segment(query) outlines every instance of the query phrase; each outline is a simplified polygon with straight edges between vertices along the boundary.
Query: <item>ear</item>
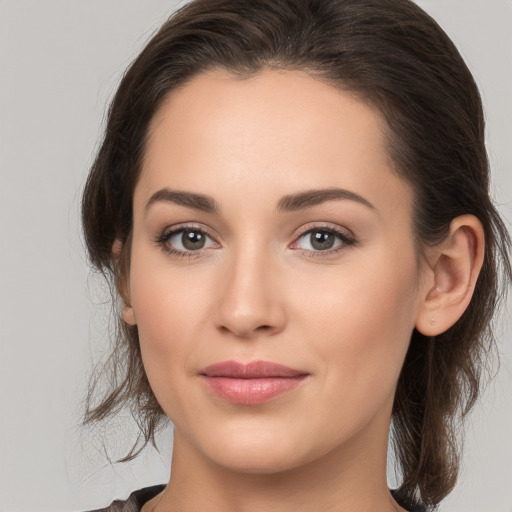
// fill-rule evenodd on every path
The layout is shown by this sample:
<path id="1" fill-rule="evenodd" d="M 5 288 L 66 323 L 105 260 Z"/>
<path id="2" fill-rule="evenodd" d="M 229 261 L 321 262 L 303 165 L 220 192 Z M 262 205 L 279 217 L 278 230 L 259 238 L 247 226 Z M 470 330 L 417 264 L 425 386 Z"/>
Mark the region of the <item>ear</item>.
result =
<path id="1" fill-rule="evenodd" d="M 485 240 L 484 231 L 480 222 L 474 215 L 462 215 L 452 221 L 448 235 L 442 243 L 434 247 L 427 256 L 428 266 L 424 275 L 422 296 L 417 315 L 415 326 L 418 331 L 427 336 L 436 336 L 450 328 L 463 314 L 471 300 L 479 273 L 483 264 Z"/>
<path id="2" fill-rule="evenodd" d="M 116 267 L 116 289 L 123 302 L 122 320 L 129 325 L 136 325 L 136 321 L 134 311 L 131 305 L 129 281 L 129 266 L 125 264 L 126 256 L 123 252 L 124 248 L 122 242 L 117 237 L 112 244 L 112 257 Z"/>

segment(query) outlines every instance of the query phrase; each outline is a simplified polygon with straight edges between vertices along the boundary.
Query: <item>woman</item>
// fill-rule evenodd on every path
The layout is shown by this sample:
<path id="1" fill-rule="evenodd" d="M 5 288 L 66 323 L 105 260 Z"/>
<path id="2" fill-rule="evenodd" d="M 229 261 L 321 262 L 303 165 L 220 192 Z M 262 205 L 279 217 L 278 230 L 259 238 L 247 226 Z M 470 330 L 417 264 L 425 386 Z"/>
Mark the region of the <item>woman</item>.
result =
<path id="1" fill-rule="evenodd" d="M 109 510 L 175 511 L 304 510 L 410 511 L 434 509 L 456 484 L 459 457 L 457 424 L 477 400 L 482 360 L 494 341 L 489 325 L 500 299 L 500 267 L 509 282 L 508 235 L 490 199 L 481 102 L 474 80 L 452 43 L 432 19 L 409 0 L 196 0 L 183 7 L 164 25 L 126 72 L 111 106 L 106 133 L 84 191 L 82 219 L 91 262 L 115 282 L 119 296 L 120 333 L 114 375 L 123 376 L 99 405 L 88 407 L 86 422 L 96 422 L 129 403 L 148 444 L 166 417 L 175 425 L 170 483 L 135 492 L 129 500 L 113 504 Z M 401 487 L 390 493 L 385 479 L 389 430 L 402 475 Z"/>

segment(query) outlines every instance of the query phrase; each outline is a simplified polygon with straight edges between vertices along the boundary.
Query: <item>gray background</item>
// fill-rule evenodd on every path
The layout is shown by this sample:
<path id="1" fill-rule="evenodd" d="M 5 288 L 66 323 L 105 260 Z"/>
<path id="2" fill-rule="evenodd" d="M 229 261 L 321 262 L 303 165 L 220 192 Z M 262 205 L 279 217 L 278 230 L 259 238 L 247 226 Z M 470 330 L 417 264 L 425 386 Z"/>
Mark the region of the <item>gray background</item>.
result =
<path id="1" fill-rule="evenodd" d="M 115 497 L 124 497 L 137 487 L 167 481 L 171 447 L 169 430 L 160 455 L 150 449 L 133 464 L 113 465 L 107 462 L 99 431 L 78 429 L 86 381 L 94 360 L 102 357 L 107 349 L 108 295 L 88 272 L 79 231 L 78 215 L 81 189 L 102 127 L 105 106 L 124 69 L 152 33 L 178 4 L 169 0 L 0 0 L 0 288 L 0 511 L 77 511 L 106 505 Z M 508 0 L 423 0 L 418 2 L 437 19 L 462 51 L 481 88 L 488 121 L 488 144 L 494 175 L 493 190 L 504 217 L 512 220 L 512 2 Z M 456 512 L 512 512 L 512 326 L 504 313 L 501 332 L 502 365 L 498 379 L 489 387 L 480 406 L 471 418 L 460 484 L 440 510 Z M 120 456 L 134 434 L 128 421 L 115 424 L 106 439 L 112 457 Z"/>

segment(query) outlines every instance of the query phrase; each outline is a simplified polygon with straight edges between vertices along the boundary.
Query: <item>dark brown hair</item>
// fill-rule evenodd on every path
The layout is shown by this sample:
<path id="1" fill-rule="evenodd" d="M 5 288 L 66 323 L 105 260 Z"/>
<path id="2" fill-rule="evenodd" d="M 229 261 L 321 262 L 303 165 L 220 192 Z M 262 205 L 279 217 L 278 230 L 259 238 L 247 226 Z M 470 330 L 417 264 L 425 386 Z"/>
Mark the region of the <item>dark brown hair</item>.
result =
<path id="1" fill-rule="evenodd" d="M 414 227 L 419 251 L 442 240 L 455 216 L 473 214 L 482 222 L 486 239 L 485 259 L 471 303 L 459 321 L 444 333 L 432 339 L 414 331 L 398 385 L 393 411 L 392 437 L 402 478 L 400 496 L 419 499 L 426 506 L 434 509 L 455 485 L 459 464 L 460 420 L 469 412 L 480 392 L 481 376 L 494 343 L 491 321 L 511 276 L 508 233 L 489 197 L 488 161 L 484 141 L 484 119 L 479 91 L 468 69 L 453 43 L 433 19 L 409 0 L 194 0 L 174 13 L 150 41 L 128 69 L 111 104 L 104 138 L 90 173 L 83 193 L 83 227 L 91 263 L 121 290 L 129 264 L 133 192 L 139 176 L 149 124 L 166 96 L 203 71 L 219 68 L 227 70 L 237 77 L 250 77 L 265 68 L 301 70 L 340 89 L 352 93 L 381 113 L 386 125 L 388 149 L 397 173 L 411 184 L 415 192 Z M 91 399 L 97 381 L 93 379 L 84 422 L 97 422 L 128 406 L 140 426 L 142 446 L 136 445 L 126 459 L 132 458 L 151 440 L 165 416 L 151 390 L 141 360 L 137 329 L 120 321 L 117 340 L 109 371 L 113 386 L 98 404 Z M 123 242 L 120 261 L 114 261 L 111 249 L 116 238 Z"/>

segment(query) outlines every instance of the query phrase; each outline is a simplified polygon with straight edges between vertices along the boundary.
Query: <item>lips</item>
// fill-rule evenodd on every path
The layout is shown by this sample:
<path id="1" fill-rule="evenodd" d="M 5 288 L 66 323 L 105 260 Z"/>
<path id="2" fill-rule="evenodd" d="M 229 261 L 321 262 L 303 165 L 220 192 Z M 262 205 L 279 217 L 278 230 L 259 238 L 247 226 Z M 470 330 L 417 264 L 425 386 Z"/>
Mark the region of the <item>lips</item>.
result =
<path id="1" fill-rule="evenodd" d="M 207 388 L 217 396 L 232 403 L 243 404 L 247 405 L 264 403 L 292 390 L 299 386 L 309 374 L 306 372 L 278 364 L 265 361 L 255 361 L 245 364 L 230 360 L 210 365 L 199 372 Z"/>

